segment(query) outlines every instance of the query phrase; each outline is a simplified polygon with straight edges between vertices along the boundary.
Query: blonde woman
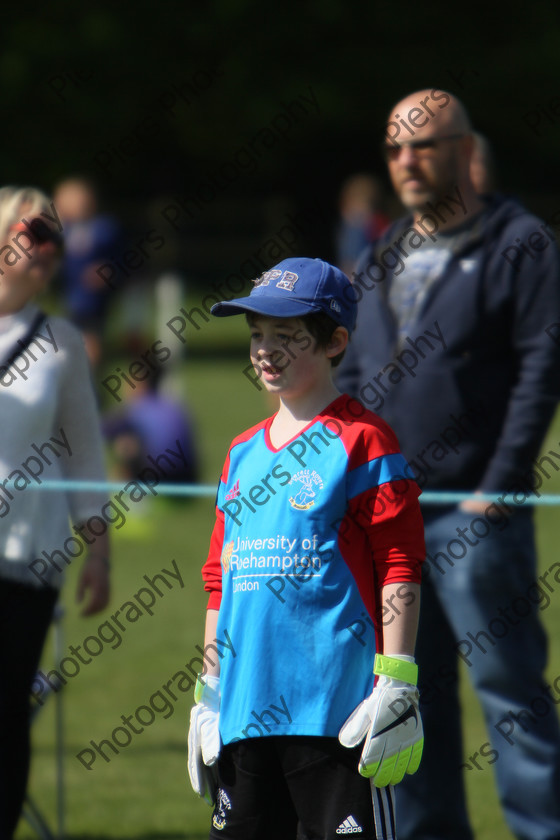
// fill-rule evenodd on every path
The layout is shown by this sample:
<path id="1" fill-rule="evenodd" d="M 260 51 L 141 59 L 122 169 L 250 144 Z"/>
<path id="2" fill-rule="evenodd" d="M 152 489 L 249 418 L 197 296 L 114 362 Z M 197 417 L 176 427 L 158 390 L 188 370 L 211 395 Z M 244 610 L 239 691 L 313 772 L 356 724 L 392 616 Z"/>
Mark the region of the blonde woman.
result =
<path id="1" fill-rule="evenodd" d="M 67 565 L 81 563 L 77 597 L 86 616 L 104 609 L 109 597 L 107 533 L 98 525 L 105 520 L 98 516 L 105 500 L 100 494 L 44 490 L 41 485 L 45 479 L 104 479 L 103 455 L 96 403 L 87 359 L 79 332 L 64 319 L 43 315 L 34 299 L 45 290 L 59 263 L 63 245 L 62 224 L 51 199 L 34 188 L 5 187 L 0 190 L 0 406 L 1 428 L 0 467 L 0 720 L 3 732 L 0 749 L 0 837 L 12 838 L 24 799 L 29 763 L 29 693 Z M 97 535 L 86 527 L 95 516 Z"/>

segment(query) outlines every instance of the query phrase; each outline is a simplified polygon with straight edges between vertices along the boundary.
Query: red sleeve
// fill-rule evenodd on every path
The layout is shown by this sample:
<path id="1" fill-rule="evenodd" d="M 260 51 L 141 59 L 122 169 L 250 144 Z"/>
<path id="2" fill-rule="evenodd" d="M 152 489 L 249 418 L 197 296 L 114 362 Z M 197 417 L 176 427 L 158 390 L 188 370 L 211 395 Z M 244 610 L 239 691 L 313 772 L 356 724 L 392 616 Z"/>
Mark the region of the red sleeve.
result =
<path id="1" fill-rule="evenodd" d="M 424 527 L 418 498 L 421 491 L 413 478 L 407 478 L 406 463 L 403 458 L 404 469 L 392 480 L 370 486 L 351 498 L 339 532 L 339 544 L 344 547 L 343 554 L 349 557 L 353 554 L 352 547 L 362 545 L 364 551 L 372 557 L 375 569 L 375 584 L 377 588 L 389 583 L 404 582 L 421 583 L 421 565 L 425 557 Z M 356 470 L 366 464 L 388 456 L 400 455 L 400 448 L 393 430 L 381 418 L 362 408 L 363 413 L 354 423 L 344 430 L 343 439 L 347 449 L 349 462 L 349 471 Z M 367 580 L 367 571 L 361 571 L 360 577 L 365 574 Z"/>
<path id="2" fill-rule="evenodd" d="M 373 555 L 378 585 L 383 586 L 390 583 L 407 581 L 417 583 L 421 582 L 421 565 L 425 558 L 424 526 L 418 499 L 420 491 L 414 480 L 404 479 L 399 481 L 385 483 L 364 493 L 352 502 L 355 515 L 359 517 L 359 509 L 363 508 L 369 513 L 363 523 Z"/>
<path id="3" fill-rule="evenodd" d="M 224 514 L 218 507 L 216 502 L 216 518 L 210 541 L 209 552 L 202 570 L 202 577 L 204 581 L 204 590 L 210 593 L 207 609 L 219 609 L 222 595 L 222 567 L 221 563 L 224 535 Z M 221 475 L 220 482 L 227 482 L 230 462 L 230 456 L 229 451 Z"/>
<path id="4" fill-rule="evenodd" d="M 223 512 L 217 509 L 216 512 L 216 521 L 212 532 L 208 557 L 202 569 L 202 575 L 204 582 L 204 590 L 210 593 L 207 609 L 219 609 L 221 603 L 222 589 L 222 571 L 221 558 L 223 546 L 224 530 L 224 516 Z"/>

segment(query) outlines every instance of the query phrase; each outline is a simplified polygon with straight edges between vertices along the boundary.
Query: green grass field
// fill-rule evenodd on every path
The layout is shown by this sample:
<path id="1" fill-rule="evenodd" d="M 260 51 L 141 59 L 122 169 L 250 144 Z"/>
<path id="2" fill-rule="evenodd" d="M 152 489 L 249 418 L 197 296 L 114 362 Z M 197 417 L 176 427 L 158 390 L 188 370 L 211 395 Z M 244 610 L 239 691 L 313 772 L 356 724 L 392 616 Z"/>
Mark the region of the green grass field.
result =
<path id="1" fill-rule="evenodd" d="M 63 656 L 70 645 L 79 645 L 142 587 L 144 574 L 152 576 L 176 561 L 185 586 L 181 589 L 177 580 L 154 606 L 152 616 L 145 614 L 126 626 L 120 646 L 113 650 L 109 644 L 69 682 L 61 695 L 65 722 L 65 754 L 66 838 L 136 838 L 146 840 L 207 837 L 211 810 L 192 793 L 186 772 L 185 738 L 192 693 L 177 692 L 177 703 L 157 716 L 153 722 L 107 763 L 99 756 L 89 771 L 74 757 L 91 742 L 109 738 L 123 716 L 131 715 L 196 655 L 195 646 L 201 643 L 205 603 L 200 574 L 213 521 L 213 498 L 189 501 L 145 500 L 137 504 L 137 513 L 113 537 L 112 609 L 103 615 L 85 620 L 79 616 L 74 596 L 78 559 L 70 568 L 63 598 L 65 607 Z M 238 355 L 207 360 L 197 354 L 183 363 L 180 374 L 196 419 L 203 464 L 203 483 L 216 483 L 230 438 L 262 417 L 269 408 L 264 397 L 241 376 L 244 363 Z M 34 727 L 34 751 L 30 792 L 53 827 L 56 822 L 55 795 L 54 700 L 51 696 Z M 468 793 L 477 840 L 505 840 L 511 836 L 504 825 L 496 799 L 492 766 L 467 772 Z M 478 705 L 469 687 L 466 667 L 462 669 L 466 759 L 488 741 Z M 553 508 L 538 511 L 538 532 L 541 569 L 547 569 L 556 559 L 558 512 Z M 541 613 L 551 639 L 549 677 L 560 675 L 560 593 L 553 593 L 550 607 Z M 556 422 L 544 448 L 555 448 L 560 438 L 560 422 Z M 52 639 L 46 645 L 43 669 L 55 667 Z M 17 834 L 18 840 L 28 840 L 36 836 L 22 819 Z M 552 478 L 545 488 L 547 492 L 559 492 L 560 480 Z M 208 325 L 205 338 L 211 344 L 216 324 Z"/>

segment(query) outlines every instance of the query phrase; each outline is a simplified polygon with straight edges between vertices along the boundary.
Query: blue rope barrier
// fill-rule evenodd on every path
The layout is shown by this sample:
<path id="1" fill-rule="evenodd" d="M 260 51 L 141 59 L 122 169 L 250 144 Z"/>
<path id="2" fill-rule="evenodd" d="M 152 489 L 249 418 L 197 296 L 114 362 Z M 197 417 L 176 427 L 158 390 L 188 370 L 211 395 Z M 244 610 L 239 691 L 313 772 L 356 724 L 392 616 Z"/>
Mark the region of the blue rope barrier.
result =
<path id="1" fill-rule="evenodd" d="M 27 489 L 41 489 L 49 491 L 88 492 L 121 492 L 127 484 L 140 479 L 131 478 L 120 483 L 114 482 L 63 479 L 57 480 L 44 480 L 39 484 L 30 484 Z M 207 496 L 216 497 L 217 485 L 159 483 L 151 486 L 157 488 L 156 495 L 181 496 Z"/>
<path id="2" fill-rule="evenodd" d="M 486 501 L 490 503 L 509 499 L 511 500 L 515 494 L 511 493 L 479 494 L 475 494 L 471 492 L 447 491 L 424 491 L 420 497 L 421 503 L 431 505 L 440 504 L 459 503 L 466 500 Z M 538 497 L 527 497 L 521 504 L 513 502 L 513 507 L 519 507 L 525 505 L 542 506 L 551 506 L 560 505 L 560 494 L 543 494 Z"/>
<path id="3" fill-rule="evenodd" d="M 30 484 L 28 488 L 57 491 L 61 490 L 75 492 L 117 492 L 122 491 L 127 482 L 119 483 L 113 482 L 59 479 L 61 480 L 44 480 L 39 484 Z M 512 498 L 514 494 L 479 494 L 475 496 L 472 492 L 460 491 L 424 491 L 420 498 L 422 503 L 428 505 L 456 504 L 462 501 L 474 499 L 482 501 L 495 502 L 499 499 L 505 499 Z M 217 490 L 216 485 L 159 483 L 155 486 L 157 495 L 185 497 L 215 497 Z M 527 497 L 521 504 L 535 506 L 555 506 L 560 505 L 560 494 L 542 494 L 534 497 Z M 514 502 L 514 506 L 522 506 Z"/>

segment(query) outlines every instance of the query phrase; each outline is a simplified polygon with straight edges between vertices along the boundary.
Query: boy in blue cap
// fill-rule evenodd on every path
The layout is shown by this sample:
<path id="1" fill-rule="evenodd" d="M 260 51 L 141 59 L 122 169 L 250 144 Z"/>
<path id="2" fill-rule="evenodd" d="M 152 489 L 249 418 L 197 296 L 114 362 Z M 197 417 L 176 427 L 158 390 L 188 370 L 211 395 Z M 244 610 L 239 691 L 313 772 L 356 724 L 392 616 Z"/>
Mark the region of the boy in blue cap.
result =
<path id="1" fill-rule="evenodd" d="M 337 268 L 319 259 L 289 258 L 257 278 L 250 296 L 216 304 L 211 310 L 217 317 L 245 313 L 251 330 L 250 360 L 267 391 L 279 397 L 279 412 L 233 439 L 218 487 L 215 524 L 203 576 L 209 597 L 205 638 L 205 669 L 197 680 L 188 741 L 188 769 L 194 790 L 214 805 L 210 837 L 244 840 L 307 840 L 357 834 L 364 840 L 395 840 L 392 785 L 418 768 L 423 744 L 414 653 L 419 601 L 420 566 L 424 558 L 423 526 L 418 501 L 419 491 L 388 424 L 333 386 L 332 369 L 340 361 L 356 321 L 356 295 L 347 277 Z M 229 651 L 215 645 L 226 637 Z"/>

